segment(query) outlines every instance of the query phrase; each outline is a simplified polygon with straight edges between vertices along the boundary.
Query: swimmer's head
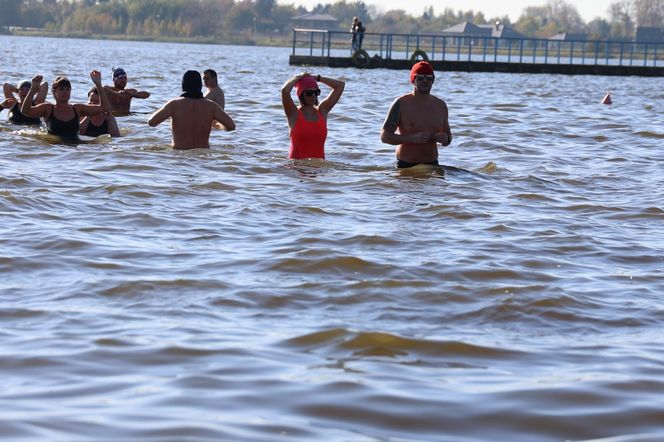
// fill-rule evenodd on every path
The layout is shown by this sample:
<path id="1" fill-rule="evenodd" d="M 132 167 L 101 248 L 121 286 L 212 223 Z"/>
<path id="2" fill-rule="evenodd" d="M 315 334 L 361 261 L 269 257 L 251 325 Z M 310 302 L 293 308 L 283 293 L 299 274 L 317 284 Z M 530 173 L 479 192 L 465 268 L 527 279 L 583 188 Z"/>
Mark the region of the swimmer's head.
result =
<path id="1" fill-rule="evenodd" d="M 27 80 L 24 80 L 17 84 L 18 94 L 19 92 L 19 97 L 24 98 L 26 97 L 31 87 L 31 82 Z"/>
<path id="2" fill-rule="evenodd" d="M 412 66 L 410 73 L 410 82 L 413 83 L 415 82 L 417 76 L 427 76 L 427 79 L 430 78 L 432 82 L 435 76 L 433 68 L 430 63 L 424 61 L 420 61 Z"/>
<path id="3" fill-rule="evenodd" d="M 126 85 L 127 79 L 127 75 L 124 69 L 120 67 L 115 67 L 113 68 L 112 69 L 112 80 L 116 86 L 120 87 L 124 87 Z"/>
<path id="4" fill-rule="evenodd" d="M 306 75 L 301 77 L 296 84 L 296 93 L 301 102 L 304 102 L 305 96 L 305 92 L 310 91 L 317 91 L 316 96 L 320 95 L 320 89 L 314 77 L 310 75 Z M 318 101 L 316 98 L 316 104 Z"/>
<path id="5" fill-rule="evenodd" d="M 100 100 L 97 88 L 96 87 L 92 87 L 88 92 L 89 103 L 94 104 L 99 104 Z"/>
<path id="6" fill-rule="evenodd" d="M 199 72 L 194 70 L 190 70 L 185 72 L 182 79 L 182 90 L 186 93 L 200 93 L 202 88 L 202 83 L 201 76 Z"/>
<path id="7" fill-rule="evenodd" d="M 71 84 L 68 78 L 63 76 L 58 76 L 54 81 L 52 85 L 52 93 L 56 101 L 68 101 L 70 97 L 71 93 Z"/>
<path id="8" fill-rule="evenodd" d="M 216 71 L 212 69 L 206 69 L 203 73 L 203 80 L 206 87 L 210 88 L 218 86 L 217 75 Z"/>
<path id="9" fill-rule="evenodd" d="M 53 93 L 59 89 L 66 88 L 70 89 L 71 91 L 71 84 L 68 78 L 63 76 L 58 76 L 54 81 L 52 85 L 52 91 Z"/>

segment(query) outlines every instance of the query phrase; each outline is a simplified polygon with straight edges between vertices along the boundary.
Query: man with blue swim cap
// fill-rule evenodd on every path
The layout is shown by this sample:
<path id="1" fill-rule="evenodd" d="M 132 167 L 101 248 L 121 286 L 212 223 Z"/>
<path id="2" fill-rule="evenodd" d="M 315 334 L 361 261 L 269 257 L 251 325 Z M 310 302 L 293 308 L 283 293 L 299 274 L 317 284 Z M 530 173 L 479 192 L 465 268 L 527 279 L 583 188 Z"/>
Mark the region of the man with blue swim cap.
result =
<path id="1" fill-rule="evenodd" d="M 104 86 L 106 92 L 112 109 L 112 112 L 119 115 L 129 115 L 132 98 L 146 99 L 146 98 L 150 97 L 150 93 L 146 91 L 140 91 L 130 88 L 126 88 L 128 76 L 125 70 L 120 67 L 114 67 L 112 70 L 112 74 L 113 86 Z"/>

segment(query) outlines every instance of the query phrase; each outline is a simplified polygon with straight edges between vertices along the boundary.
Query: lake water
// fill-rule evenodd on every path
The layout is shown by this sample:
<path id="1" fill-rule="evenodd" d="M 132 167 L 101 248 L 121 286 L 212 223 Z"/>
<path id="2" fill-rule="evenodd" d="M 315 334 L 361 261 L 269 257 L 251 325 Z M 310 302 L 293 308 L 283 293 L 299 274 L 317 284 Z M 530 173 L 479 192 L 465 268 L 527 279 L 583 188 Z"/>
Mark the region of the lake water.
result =
<path id="1" fill-rule="evenodd" d="M 441 162 L 461 170 L 395 170 L 394 147 L 380 144 L 379 131 L 392 99 L 409 90 L 408 71 L 314 68 L 313 72 L 346 80 L 346 92 L 330 117 L 325 165 L 291 164 L 286 160 L 289 140 L 279 94 L 282 83 L 303 68 L 288 66 L 289 49 L 4 37 L 0 81 L 16 82 L 40 72 L 49 82 L 63 72 L 73 81 L 72 102 L 83 102 L 90 85 L 89 70 L 99 68 L 107 85 L 113 65 L 126 68 L 130 86 L 153 93 L 149 100 L 134 100 L 131 116 L 118 118 L 123 138 L 73 146 L 53 143 L 33 130 L 13 127 L 0 115 L 0 317 L 2 321 L 0 348 L 0 437 L 7 440 L 108 441 L 561 441 L 565 440 L 664 441 L 664 173 L 664 80 L 656 78 L 462 73 L 439 73 L 433 91 L 448 102 L 454 143 L 440 152 Z M 150 129 L 147 116 L 179 92 L 184 70 L 216 68 L 236 132 L 213 131 L 210 151 L 172 151 L 168 123 Z M 613 107 L 598 104 L 607 89 L 613 90 Z"/>

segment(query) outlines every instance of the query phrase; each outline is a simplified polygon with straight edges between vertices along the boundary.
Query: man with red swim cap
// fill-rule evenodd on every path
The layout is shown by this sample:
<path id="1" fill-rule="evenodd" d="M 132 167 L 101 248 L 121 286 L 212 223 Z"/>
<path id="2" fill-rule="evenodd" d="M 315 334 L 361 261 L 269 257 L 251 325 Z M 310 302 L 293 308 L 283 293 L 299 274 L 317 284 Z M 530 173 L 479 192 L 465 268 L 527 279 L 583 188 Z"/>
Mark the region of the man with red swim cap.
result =
<path id="1" fill-rule="evenodd" d="M 427 61 L 420 61 L 413 66 L 410 73 L 410 80 L 413 85 L 413 92 L 397 98 L 393 103 L 388 113 L 381 132 L 381 141 L 387 144 L 396 145 L 397 167 L 402 168 L 412 167 L 418 164 L 438 165 L 438 143 L 447 147 L 451 142 L 452 136 L 448 120 L 448 108 L 444 101 L 434 96 L 430 92 L 435 79 L 434 69 Z"/>

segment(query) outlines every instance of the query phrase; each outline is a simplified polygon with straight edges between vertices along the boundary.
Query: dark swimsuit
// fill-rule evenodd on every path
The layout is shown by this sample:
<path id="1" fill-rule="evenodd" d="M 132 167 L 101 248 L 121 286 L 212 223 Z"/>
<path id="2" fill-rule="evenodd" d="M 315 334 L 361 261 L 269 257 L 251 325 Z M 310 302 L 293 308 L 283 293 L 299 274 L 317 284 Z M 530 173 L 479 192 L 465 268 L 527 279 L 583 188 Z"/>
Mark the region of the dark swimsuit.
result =
<path id="1" fill-rule="evenodd" d="M 51 114 L 46 121 L 47 130 L 49 134 L 59 136 L 65 138 L 78 138 L 79 127 L 80 127 L 79 117 L 75 107 L 73 109 L 75 114 L 73 118 L 67 121 L 63 121 L 56 118 L 54 114 L 55 106 L 53 106 L 52 109 Z"/>
<path id="2" fill-rule="evenodd" d="M 20 112 L 20 108 L 18 102 L 9 110 L 8 120 L 10 123 L 20 125 L 40 125 L 41 123 L 40 118 L 27 117 L 24 113 Z"/>
<path id="3" fill-rule="evenodd" d="M 435 166 L 439 166 L 439 164 L 437 160 L 432 162 L 418 163 L 412 163 L 403 161 L 398 159 L 397 162 L 397 168 L 408 168 L 413 167 L 419 164 L 431 165 Z"/>
<path id="4" fill-rule="evenodd" d="M 96 137 L 105 134 L 109 134 L 108 125 L 108 120 L 104 119 L 103 123 L 98 126 L 93 124 L 91 120 L 88 123 L 87 129 L 84 135 L 92 137 Z"/>

